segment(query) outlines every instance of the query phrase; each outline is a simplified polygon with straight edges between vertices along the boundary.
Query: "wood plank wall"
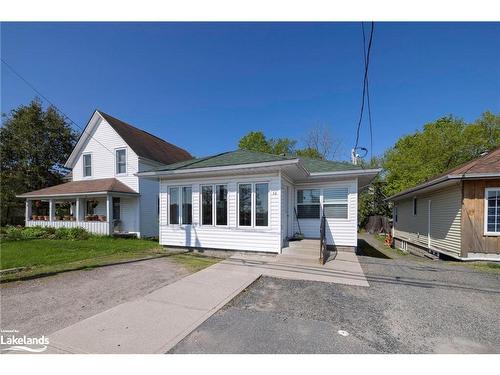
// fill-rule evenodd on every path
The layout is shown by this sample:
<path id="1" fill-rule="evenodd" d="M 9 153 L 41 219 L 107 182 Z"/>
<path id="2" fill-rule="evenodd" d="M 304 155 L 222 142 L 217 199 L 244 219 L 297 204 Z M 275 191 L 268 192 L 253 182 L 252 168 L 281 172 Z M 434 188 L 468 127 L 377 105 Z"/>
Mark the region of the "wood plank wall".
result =
<path id="1" fill-rule="evenodd" d="M 469 252 L 484 253 L 500 253 L 500 236 L 484 236 L 484 216 L 485 202 L 484 200 L 485 188 L 490 187 L 500 187 L 500 179 L 494 180 L 483 180 L 463 181 L 463 188 L 462 211 L 461 219 L 462 223 L 462 239 L 461 256 L 466 257 Z"/>

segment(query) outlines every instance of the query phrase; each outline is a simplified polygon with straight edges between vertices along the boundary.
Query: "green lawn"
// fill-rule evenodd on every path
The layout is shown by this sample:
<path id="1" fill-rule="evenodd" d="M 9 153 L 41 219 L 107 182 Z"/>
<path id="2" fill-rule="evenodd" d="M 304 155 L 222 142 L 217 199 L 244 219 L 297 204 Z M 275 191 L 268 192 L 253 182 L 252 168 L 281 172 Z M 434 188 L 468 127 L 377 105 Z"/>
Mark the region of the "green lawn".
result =
<path id="1" fill-rule="evenodd" d="M 181 264 L 193 272 L 215 263 L 220 260 L 216 259 L 188 254 L 167 254 L 157 241 L 106 237 L 93 237 L 86 240 L 61 240 L 43 239 L 12 241 L 2 241 L 0 245 L 0 266 L 1 270 L 21 267 L 25 268 L 14 273 L 1 274 L 0 280 L 5 281 L 55 273 L 63 271 L 95 267 L 122 261 L 163 256 L 171 256 L 173 260 Z"/>

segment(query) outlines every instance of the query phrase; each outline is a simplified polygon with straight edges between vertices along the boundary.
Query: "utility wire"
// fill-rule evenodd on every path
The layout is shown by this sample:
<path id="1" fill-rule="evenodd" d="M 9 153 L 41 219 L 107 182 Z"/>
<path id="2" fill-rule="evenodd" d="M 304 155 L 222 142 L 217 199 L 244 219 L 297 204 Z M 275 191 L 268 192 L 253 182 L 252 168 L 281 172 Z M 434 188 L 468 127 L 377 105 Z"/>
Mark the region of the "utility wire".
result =
<path id="1" fill-rule="evenodd" d="M 360 128 L 363 117 L 365 102 L 367 85 L 366 84 L 368 76 L 368 70 L 369 66 L 371 49 L 373 38 L 374 26 L 374 22 L 372 22 L 371 25 L 370 37 L 369 38 L 368 47 L 366 51 L 365 68 L 363 83 L 362 98 L 361 104 L 360 115 L 357 127 L 356 134 L 356 141 L 354 149 L 355 150 L 358 148 Z"/>
<path id="2" fill-rule="evenodd" d="M 370 157 L 372 161 L 373 159 L 373 137 L 372 124 L 371 107 L 370 102 L 369 81 L 369 74 L 367 74 L 366 85 L 366 95 L 368 111 L 369 128 L 370 138 Z M 367 63 L 366 46 L 366 41 L 364 23 L 362 22 L 363 43 L 364 59 L 365 67 Z"/>
<path id="3" fill-rule="evenodd" d="M 82 135 L 86 133 L 91 138 L 99 144 L 113 155 L 113 157 L 115 156 L 114 152 L 109 149 L 103 144 L 98 140 L 91 135 L 90 132 L 86 132 L 84 127 L 83 128 L 74 121 L 60 109 L 50 100 L 25 78 L 1 57 L 1 62 L 7 66 L 11 72 L 12 72 L 38 95 L 53 107 L 57 111 L 63 116 L 63 118 L 71 122 L 71 123 L 82 131 Z M 130 165 L 131 168 L 138 172 L 137 169 Z"/>

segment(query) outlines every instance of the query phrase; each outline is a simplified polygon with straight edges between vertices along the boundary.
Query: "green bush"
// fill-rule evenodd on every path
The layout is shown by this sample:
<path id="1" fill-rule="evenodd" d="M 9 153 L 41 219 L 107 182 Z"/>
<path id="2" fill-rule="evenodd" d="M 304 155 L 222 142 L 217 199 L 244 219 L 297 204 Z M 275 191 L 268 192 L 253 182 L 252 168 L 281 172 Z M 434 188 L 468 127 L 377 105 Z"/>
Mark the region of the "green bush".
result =
<path id="1" fill-rule="evenodd" d="M 46 227 L 36 226 L 38 227 L 20 227 L 9 226 L 0 228 L 0 239 L 12 241 L 21 240 L 44 239 L 55 239 L 78 240 L 84 240 L 89 238 L 92 236 L 89 232 L 82 228 L 68 228 L 64 227 L 60 228 Z"/>

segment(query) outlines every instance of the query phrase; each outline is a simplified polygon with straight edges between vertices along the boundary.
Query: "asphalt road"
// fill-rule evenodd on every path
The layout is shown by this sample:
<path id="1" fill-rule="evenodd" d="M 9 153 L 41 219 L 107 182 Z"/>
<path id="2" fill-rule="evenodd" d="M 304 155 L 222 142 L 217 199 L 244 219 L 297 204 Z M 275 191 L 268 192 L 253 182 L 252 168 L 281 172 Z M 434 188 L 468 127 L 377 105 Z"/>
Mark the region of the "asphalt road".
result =
<path id="1" fill-rule="evenodd" d="M 154 290 L 178 280 L 189 273 L 184 267 L 166 258 L 158 258 L 96 268 L 87 270 L 67 272 L 52 276 L 23 281 L 0 284 L 0 329 L 15 329 L 19 331 L 19 335 L 36 336 L 49 334 L 122 303 L 141 297 Z"/>
<path id="2" fill-rule="evenodd" d="M 262 277 L 173 348 L 170 353 L 500 353 L 500 275 L 442 262 L 426 260 L 409 255 L 388 259 L 360 256 L 360 262 L 371 287 L 363 287 Z"/>

